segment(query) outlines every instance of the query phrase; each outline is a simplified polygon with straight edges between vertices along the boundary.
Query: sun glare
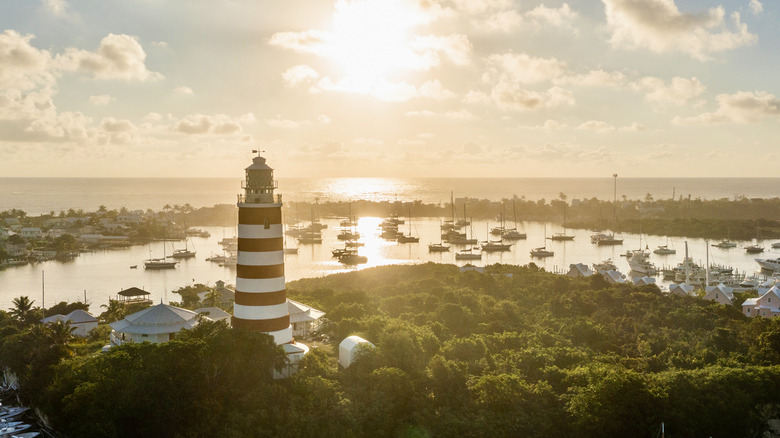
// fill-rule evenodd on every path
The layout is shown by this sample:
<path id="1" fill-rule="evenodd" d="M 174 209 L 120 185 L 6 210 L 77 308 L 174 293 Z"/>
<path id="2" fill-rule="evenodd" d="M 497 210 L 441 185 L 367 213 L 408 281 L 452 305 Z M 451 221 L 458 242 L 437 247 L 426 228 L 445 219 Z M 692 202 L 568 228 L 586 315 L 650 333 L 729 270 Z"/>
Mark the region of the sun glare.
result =
<path id="1" fill-rule="evenodd" d="M 415 60 L 415 54 L 412 48 L 410 29 L 420 22 L 420 16 L 414 7 L 404 0 L 341 0 L 335 6 L 332 57 L 342 69 L 346 79 L 356 88 L 371 87 L 399 69 L 408 69 L 413 67 Z"/>

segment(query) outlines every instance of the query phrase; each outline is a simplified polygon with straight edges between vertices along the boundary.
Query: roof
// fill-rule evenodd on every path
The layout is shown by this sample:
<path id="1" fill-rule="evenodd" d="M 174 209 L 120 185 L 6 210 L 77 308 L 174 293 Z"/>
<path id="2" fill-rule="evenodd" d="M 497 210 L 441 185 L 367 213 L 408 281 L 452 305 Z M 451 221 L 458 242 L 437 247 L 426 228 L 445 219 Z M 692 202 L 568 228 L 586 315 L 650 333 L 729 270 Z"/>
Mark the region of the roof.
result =
<path id="1" fill-rule="evenodd" d="M 656 279 L 651 277 L 645 276 L 641 277 L 633 278 L 633 283 L 638 286 L 641 285 L 645 285 L 654 284 L 656 283 Z"/>
<path id="2" fill-rule="evenodd" d="M 198 324 L 198 314 L 192 311 L 164 304 L 159 304 L 148 308 L 127 316 L 122 320 L 111 323 L 111 327 L 118 332 L 137 334 L 151 334 L 174 333 L 182 329 L 190 329 Z"/>
<path id="3" fill-rule="evenodd" d="M 722 283 L 717 284 L 719 285 L 705 287 L 705 291 L 708 293 L 717 291 L 725 295 L 730 298 L 734 297 L 733 296 L 733 288 L 729 287 Z"/>
<path id="4" fill-rule="evenodd" d="M 253 164 L 246 168 L 244 169 L 247 170 L 273 170 L 271 167 L 266 164 L 266 160 L 264 157 L 258 156 L 253 158 Z"/>
<path id="5" fill-rule="evenodd" d="M 374 345 L 368 341 L 356 335 L 346 337 L 339 345 L 340 350 L 343 348 L 349 350 L 360 344 L 365 343 L 373 347 Z"/>
<path id="6" fill-rule="evenodd" d="M 694 290 L 694 287 L 685 283 L 681 283 L 677 284 L 671 284 L 669 287 L 669 291 L 673 293 L 681 293 L 687 295 Z"/>
<path id="7" fill-rule="evenodd" d="M 625 279 L 621 273 L 617 271 L 611 270 L 609 270 L 603 274 L 606 280 L 611 281 L 615 283 L 624 283 Z"/>
<path id="8" fill-rule="evenodd" d="M 119 292 L 118 295 L 126 297 L 137 296 L 150 295 L 150 292 L 148 292 L 136 287 L 132 287 Z"/>
<path id="9" fill-rule="evenodd" d="M 288 312 L 290 316 L 290 322 L 293 323 L 319 320 L 325 313 L 302 303 L 287 298 L 288 308 Z"/>
<path id="10" fill-rule="evenodd" d="M 586 265 L 581 263 L 576 264 L 570 264 L 570 269 L 568 273 L 573 276 L 575 272 L 579 275 L 585 277 L 589 277 L 595 273 Z"/>
<path id="11" fill-rule="evenodd" d="M 215 307 L 207 307 L 203 308 L 199 308 L 194 311 L 199 314 L 203 314 L 209 318 L 215 321 L 226 319 L 231 317 L 231 315 L 222 309 Z"/>
<path id="12" fill-rule="evenodd" d="M 43 319 L 41 321 L 43 324 L 59 320 L 64 321 L 68 321 L 72 324 L 88 323 L 92 322 L 97 323 L 99 320 L 87 312 L 81 309 L 77 309 L 66 315 L 57 314 Z"/>

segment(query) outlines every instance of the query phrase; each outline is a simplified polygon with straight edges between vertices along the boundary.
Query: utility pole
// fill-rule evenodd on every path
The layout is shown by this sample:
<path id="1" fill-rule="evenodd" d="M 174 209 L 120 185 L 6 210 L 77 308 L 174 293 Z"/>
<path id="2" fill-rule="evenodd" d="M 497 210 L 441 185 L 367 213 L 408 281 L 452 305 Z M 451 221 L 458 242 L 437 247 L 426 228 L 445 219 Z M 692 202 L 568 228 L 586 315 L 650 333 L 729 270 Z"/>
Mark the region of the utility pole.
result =
<path id="1" fill-rule="evenodd" d="M 613 205 L 613 221 L 616 222 L 616 181 L 618 176 L 617 172 L 613 174 L 614 182 Z"/>

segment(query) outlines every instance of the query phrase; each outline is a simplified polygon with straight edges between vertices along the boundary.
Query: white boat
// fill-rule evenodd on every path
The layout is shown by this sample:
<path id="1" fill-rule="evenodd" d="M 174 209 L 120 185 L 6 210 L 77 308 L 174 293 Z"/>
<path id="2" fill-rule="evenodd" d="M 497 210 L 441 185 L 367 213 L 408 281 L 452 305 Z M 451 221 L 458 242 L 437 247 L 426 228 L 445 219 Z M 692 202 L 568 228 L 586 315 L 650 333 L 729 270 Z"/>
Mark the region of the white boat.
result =
<path id="1" fill-rule="evenodd" d="M 487 252 L 510 251 L 511 247 L 511 244 L 505 244 L 500 241 L 486 241 L 481 244 L 481 250 Z"/>
<path id="2" fill-rule="evenodd" d="M 30 428 L 32 426 L 28 424 L 19 424 L 19 425 L 8 427 L 4 427 L 0 428 L 0 437 L 10 437 L 15 436 L 17 432 L 21 432 Z"/>
<path id="3" fill-rule="evenodd" d="M 637 273 L 648 275 L 654 275 L 658 273 L 657 269 L 653 263 L 649 259 L 649 255 L 644 251 L 640 250 L 636 250 L 631 257 L 627 259 L 629 265 L 631 270 Z"/>
<path id="4" fill-rule="evenodd" d="M 722 241 L 716 244 L 714 244 L 711 246 L 723 249 L 733 248 L 737 246 L 737 244 L 736 243 L 729 240 L 722 240 Z"/>
<path id="5" fill-rule="evenodd" d="M 509 240 L 519 240 L 528 238 L 525 232 L 520 233 L 517 229 L 517 222 L 515 202 L 513 198 L 513 212 L 514 228 L 505 228 L 501 235 L 502 239 Z"/>
<path id="6" fill-rule="evenodd" d="M 455 256 L 455 260 L 481 260 L 482 256 L 481 252 L 474 252 L 472 248 L 468 248 L 470 249 L 465 249 L 457 252 Z"/>
<path id="7" fill-rule="evenodd" d="M 433 243 L 428 245 L 429 252 L 446 252 L 450 251 L 450 246 L 443 245 L 443 243 Z"/>
<path id="8" fill-rule="evenodd" d="M 531 250 L 530 253 L 531 257 L 534 257 L 541 258 L 554 256 L 554 252 L 550 250 L 547 250 L 546 247 L 541 247 Z"/>
<path id="9" fill-rule="evenodd" d="M 780 271 L 780 258 L 774 258 L 772 259 L 755 259 L 761 268 L 766 270 L 773 271 Z"/>
<path id="10" fill-rule="evenodd" d="M 780 242 L 776 242 L 771 245 L 772 250 L 773 249 L 780 249 Z"/>
<path id="11" fill-rule="evenodd" d="M 676 254 L 676 250 L 672 248 L 668 248 L 668 246 L 666 245 L 660 245 L 652 252 L 655 254 L 661 255 L 665 255 Z"/>
<path id="12" fill-rule="evenodd" d="M 367 257 L 360 255 L 354 250 L 347 250 L 350 252 L 338 256 L 338 262 L 348 265 L 354 265 L 367 263 Z"/>
<path id="13" fill-rule="evenodd" d="M 174 269 L 179 262 L 168 260 L 165 254 L 165 246 L 163 243 L 164 254 L 162 258 L 151 258 L 151 248 L 150 251 L 150 258 L 144 261 L 144 265 L 145 269 L 155 270 L 170 269 Z"/>
<path id="14" fill-rule="evenodd" d="M 566 205 L 564 202 L 563 215 L 563 225 L 564 231 L 561 233 L 554 233 L 554 235 L 550 237 L 550 240 L 555 241 L 569 241 L 574 240 L 574 235 L 566 235 Z"/>
<path id="15" fill-rule="evenodd" d="M 596 233 L 591 236 L 591 242 L 600 246 L 621 245 L 624 239 L 617 239 L 613 233 L 609 234 L 601 233 Z"/>
<path id="16" fill-rule="evenodd" d="M 602 263 L 593 264 L 593 268 L 597 273 L 602 275 L 606 272 L 611 271 L 617 271 L 617 267 L 611 259 L 608 259 L 601 262 Z"/>

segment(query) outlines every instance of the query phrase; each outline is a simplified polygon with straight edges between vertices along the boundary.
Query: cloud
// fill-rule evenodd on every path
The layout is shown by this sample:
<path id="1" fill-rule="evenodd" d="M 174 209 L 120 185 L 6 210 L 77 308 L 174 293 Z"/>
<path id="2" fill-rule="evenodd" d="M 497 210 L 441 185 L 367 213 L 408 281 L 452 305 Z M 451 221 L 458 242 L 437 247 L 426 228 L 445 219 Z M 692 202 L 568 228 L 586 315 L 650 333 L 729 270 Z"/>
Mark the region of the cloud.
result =
<path id="1" fill-rule="evenodd" d="M 625 132 L 637 132 L 644 131 L 648 128 L 645 125 L 637 122 L 633 122 L 631 125 L 623 127 L 620 128 L 620 131 Z"/>
<path id="2" fill-rule="evenodd" d="M 365 138 L 361 137 L 353 140 L 352 139 L 352 143 L 357 145 L 372 146 L 380 146 L 384 145 L 384 141 L 380 139 L 372 138 Z"/>
<path id="3" fill-rule="evenodd" d="M 22 35 L 12 30 L 7 30 L 0 34 L 0 88 L 14 88 L 26 90 L 42 85 L 53 85 L 56 79 L 50 70 L 51 55 L 46 51 L 38 50 L 29 43 L 35 37 L 31 35 Z"/>
<path id="4" fill-rule="evenodd" d="M 177 87 L 173 90 L 174 94 L 181 95 L 190 95 L 194 94 L 193 90 L 189 87 L 185 86 L 181 86 Z"/>
<path id="5" fill-rule="evenodd" d="M 112 96 L 104 94 L 105 95 L 96 95 L 90 96 L 89 100 L 90 104 L 97 106 L 101 106 L 106 105 L 114 101 L 114 99 Z"/>
<path id="6" fill-rule="evenodd" d="M 567 64 L 554 58 L 542 58 L 532 57 L 526 54 L 520 54 L 506 53 L 504 54 L 494 54 L 489 56 L 486 60 L 486 67 L 485 80 L 489 81 L 494 78 L 503 81 L 528 84 L 549 81 L 564 74 L 567 68 Z"/>
<path id="7" fill-rule="evenodd" d="M 62 16 L 66 15 L 66 11 L 69 5 L 63 0 L 44 0 L 43 4 L 45 9 L 53 15 L 58 16 Z"/>
<path id="8" fill-rule="evenodd" d="M 445 100 L 455 98 L 457 95 L 453 92 L 444 88 L 437 78 L 436 80 L 426 82 L 421 85 L 418 90 L 418 93 L 420 97 L 428 98 L 436 100 Z"/>
<path id="9" fill-rule="evenodd" d="M 310 83 L 316 81 L 320 76 L 318 72 L 313 68 L 307 65 L 297 65 L 289 68 L 281 74 L 285 87 L 293 87 L 305 83 Z"/>
<path id="10" fill-rule="evenodd" d="M 774 95 L 763 91 L 753 92 L 745 92 L 741 91 L 733 94 L 722 94 L 717 96 L 718 109 L 714 112 L 705 113 L 689 118 L 675 117 L 671 123 L 678 125 L 700 125 L 723 124 L 743 124 L 752 123 L 769 118 L 780 118 L 780 100 Z"/>
<path id="11" fill-rule="evenodd" d="M 645 92 L 645 101 L 657 103 L 683 105 L 698 97 L 704 92 L 706 87 L 695 77 L 688 79 L 680 77 L 676 77 L 671 80 L 669 84 L 665 83 L 662 79 L 653 77 L 644 77 L 630 84 L 628 87 L 635 91 Z"/>
<path id="12" fill-rule="evenodd" d="M 288 119 L 282 119 L 280 115 L 278 115 L 274 118 L 265 120 L 265 123 L 269 126 L 282 129 L 294 129 L 302 127 L 308 127 L 316 125 L 326 125 L 331 123 L 331 118 L 323 114 L 319 114 L 316 118 L 314 122 L 308 120 L 296 121 Z"/>
<path id="13" fill-rule="evenodd" d="M 570 25 L 578 15 L 571 9 L 568 4 L 564 3 L 560 8 L 549 8 L 543 5 L 540 5 L 525 14 L 525 16 L 533 20 L 534 23 L 541 26 L 564 27 L 572 26 Z"/>
<path id="14" fill-rule="evenodd" d="M 518 85 L 506 82 L 501 82 L 491 89 L 491 97 L 498 107 L 502 109 L 517 110 L 531 110 L 544 107 L 556 107 L 566 105 L 574 105 L 575 101 L 573 95 L 570 91 L 557 87 L 553 87 L 544 92 L 525 89 Z"/>
<path id="15" fill-rule="evenodd" d="M 101 41 L 98 51 L 92 52 L 70 48 L 66 50 L 64 54 L 57 57 L 56 61 L 63 70 L 70 71 L 82 71 L 90 73 L 97 79 L 108 80 L 114 79 L 144 81 L 158 80 L 164 78 L 161 74 L 148 70 L 145 64 L 146 54 L 135 36 L 110 34 Z"/>
<path id="16" fill-rule="evenodd" d="M 562 76 L 558 78 L 554 78 L 553 82 L 560 85 L 567 84 L 582 86 L 618 87 L 623 86 L 626 81 L 626 77 L 622 72 L 614 71 L 610 72 L 602 70 L 593 70 L 583 74 Z"/>
<path id="17" fill-rule="evenodd" d="M 453 111 L 449 111 L 441 113 L 434 112 L 429 110 L 422 110 L 418 111 L 410 111 L 405 113 L 406 116 L 411 117 L 437 117 L 453 119 L 475 119 L 476 117 L 472 114 L 465 110 Z"/>
<path id="18" fill-rule="evenodd" d="M 581 124 L 576 128 L 579 130 L 588 130 L 593 131 L 599 133 L 609 133 L 615 131 L 615 127 L 603 121 L 590 120 Z"/>
<path id="19" fill-rule="evenodd" d="M 757 16 L 763 13 L 763 4 L 758 0 L 750 0 L 749 6 L 750 10 L 753 14 Z"/>
<path id="20" fill-rule="evenodd" d="M 734 12 L 731 17 L 733 30 L 729 30 L 725 19 L 725 13 L 722 7 L 712 8 L 706 11 L 697 13 L 681 13 L 673 0 L 603 0 L 608 25 L 612 33 L 610 41 L 615 47 L 632 48 L 645 48 L 658 53 L 681 52 L 703 60 L 709 58 L 711 54 L 729 50 L 757 42 L 757 36 L 749 32 L 746 25 L 741 22 L 739 13 Z"/>
<path id="21" fill-rule="evenodd" d="M 243 130 L 242 124 L 250 124 L 255 122 L 255 118 L 253 114 L 249 113 L 236 118 L 232 118 L 223 114 L 210 115 L 198 114 L 189 115 L 174 123 L 171 129 L 175 132 L 188 135 L 202 135 L 231 136 L 235 134 L 241 134 Z"/>

